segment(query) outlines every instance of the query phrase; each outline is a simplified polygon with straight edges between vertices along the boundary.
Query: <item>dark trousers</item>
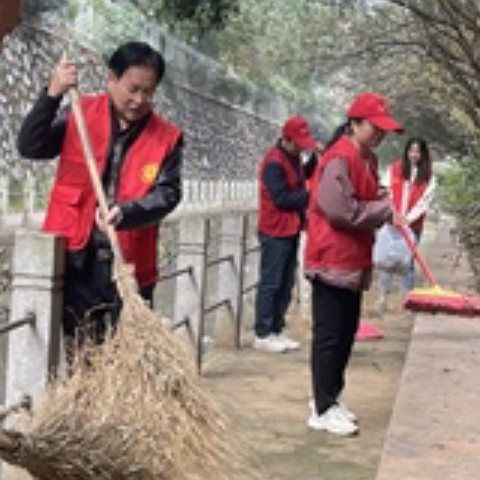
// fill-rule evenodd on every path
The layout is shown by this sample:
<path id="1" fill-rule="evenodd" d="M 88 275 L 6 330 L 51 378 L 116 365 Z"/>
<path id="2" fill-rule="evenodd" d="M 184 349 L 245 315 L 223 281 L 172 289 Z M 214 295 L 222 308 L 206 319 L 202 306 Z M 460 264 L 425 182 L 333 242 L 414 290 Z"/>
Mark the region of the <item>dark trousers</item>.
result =
<path id="1" fill-rule="evenodd" d="M 271 334 L 280 334 L 285 326 L 285 315 L 291 300 L 291 294 L 295 281 L 295 275 L 297 263 L 297 256 L 299 236 L 283 238 L 271 237 L 259 233 L 259 239 L 261 250 L 260 257 L 259 280 L 256 301 L 255 334 L 259 337 L 265 337 Z"/>
<path id="2" fill-rule="evenodd" d="M 67 265 L 64 280 L 64 303 L 62 323 L 67 359 L 70 363 L 76 352 L 87 343 L 94 344 L 99 344 L 103 343 L 109 331 L 114 330 L 118 323 L 122 303 L 115 284 L 112 278 L 112 255 L 109 249 L 96 249 L 90 247 L 79 263 L 75 257 L 70 258 L 67 253 Z M 140 294 L 152 305 L 154 285 L 140 288 Z"/>
<path id="3" fill-rule="evenodd" d="M 317 413 L 321 415 L 336 402 L 344 387 L 345 381 L 345 373 L 351 353 L 359 323 L 362 299 L 362 292 L 358 292 L 339 287 L 328 285 L 315 278 L 312 282 L 312 333 L 311 366 L 313 389 Z"/>

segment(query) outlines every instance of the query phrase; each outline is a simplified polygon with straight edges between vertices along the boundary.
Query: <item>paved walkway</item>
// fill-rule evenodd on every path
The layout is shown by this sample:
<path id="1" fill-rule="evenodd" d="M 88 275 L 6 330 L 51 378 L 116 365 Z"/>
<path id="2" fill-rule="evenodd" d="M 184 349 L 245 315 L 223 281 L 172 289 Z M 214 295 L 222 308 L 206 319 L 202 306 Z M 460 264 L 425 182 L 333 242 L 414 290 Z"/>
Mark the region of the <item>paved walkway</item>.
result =
<path id="1" fill-rule="evenodd" d="M 365 313 L 385 334 L 385 339 L 357 343 L 348 373 L 348 382 L 344 399 L 349 406 L 360 418 L 361 432 L 357 437 L 344 438 L 310 430 L 306 427 L 309 399 L 311 394 L 309 364 L 310 323 L 308 315 L 293 314 L 289 320 L 290 327 L 294 336 L 302 341 L 302 351 L 285 354 L 270 354 L 253 350 L 250 346 L 251 335 L 245 335 L 243 349 L 237 352 L 214 349 L 207 357 L 204 366 L 204 380 L 232 421 L 248 447 L 252 457 L 256 457 L 264 472 L 264 478 L 270 480 L 374 480 L 386 432 L 389 423 L 398 383 L 403 367 L 413 319 L 404 315 L 399 306 L 398 298 L 392 298 L 392 309 L 382 318 L 374 317 L 370 306 Z M 373 298 L 368 301 L 371 306 Z"/>
<path id="2" fill-rule="evenodd" d="M 355 437 L 342 438 L 307 429 L 308 402 L 310 395 L 309 350 L 310 330 L 309 315 L 293 310 L 289 322 L 292 334 L 302 341 L 302 351 L 281 355 L 271 355 L 250 349 L 251 332 L 248 328 L 240 352 L 214 347 L 205 359 L 204 370 L 205 383 L 236 427 L 257 466 L 268 480 L 477 480 L 480 476 L 478 464 L 480 456 L 480 375 L 476 372 L 480 365 L 480 319 L 425 315 L 411 316 L 402 311 L 398 294 L 392 297 L 387 313 L 381 318 L 375 315 L 373 291 L 366 298 L 363 319 L 374 322 L 386 336 L 381 340 L 357 342 L 349 369 L 345 401 L 360 417 L 361 434 Z M 458 248 L 452 241 L 449 219 L 445 219 L 430 231 L 422 244 L 428 249 L 429 264 L 443 286 L 461 292 L 466 292 L 472 280 L 465 258 L 458 258 Z"/>
<path id="3" fill-rule="evenodd" d="M 480 476 L 479 466 L 480 446 L 480 318 L 470 319 L 454 316 L 421 314 L 416 318 L 411 342 L 379 468 L 376 480 L 477 480 Z M 431 267 L 441 285 L 458 292 L 466 293 L 472 280 L 465 258 L 458 258 L 458 252 L 454 247 L 447 222 L 440 228 L 428 256 Z"/>
<path id="4" fill-rule="evenodd" d="M 476 372 L 480 359 L 480 321 L 453 317 L 425 315 L 413 316 L 402 310 L 398 293 L 390 299 L 388 312 L 380 319 L 374 311 L 374 292 L 369 292 L 362 317 L 375 323 L 385 334 L 385 339 L 366 342 L 357 342 L 349 369 L 345 400 L 360 418 L 361 434 L 352 438 L 342 438 L 306 429 L 305 422 L 308 414 L 307 403 L 310 395 L 309 352 L 310 328 L 309 315 L 292 314 L 289 324 L 294 335 L 302 341 L 302 351 L 283 355 L 261 353 L 251 349 L 249 335 L 244 340 L 245 348 L 238 352 L 213 350 L 206 359 L 204 375 L 207 384 L 238 428 L 254 456 L 258 458 L 267 478 L 275 480 L 477 480 L 480 476 L 477 465 L 480 457 L 480 376 Z M 430 265 L 444 287 L 466 292 L 471 277 L 464 258 L 458 258 L 458 250 L 450 234 L 451 226 L 447 217 L 430 229 L 423 243 Z"/>

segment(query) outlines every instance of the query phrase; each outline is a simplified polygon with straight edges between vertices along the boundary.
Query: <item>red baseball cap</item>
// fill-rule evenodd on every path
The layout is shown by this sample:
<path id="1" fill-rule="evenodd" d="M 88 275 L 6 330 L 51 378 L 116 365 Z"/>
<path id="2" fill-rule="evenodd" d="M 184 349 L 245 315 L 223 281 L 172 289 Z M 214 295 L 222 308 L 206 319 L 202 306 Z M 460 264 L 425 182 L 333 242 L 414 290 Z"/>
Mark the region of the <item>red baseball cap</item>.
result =
<path id="1" fill-rule="evenodd" d="M 289 140 L 293 141 L 295 143 L 301 148 L 306 150 L 315 148 L 318 144 L 313 140 L 308 122 L 304 117 L 298 116 L 293 117 L 289 118 L 283 126 L 282 131 L 282 137 Z"/>
<path id="2" fill-rule="evenodd" d="M 348 110 L 348 119 L 366 119 L 378 128 L 385 131 L 394 131 L 401 134 L 404 130 L 402 125 L 397 122 L 392 116 L 390 112 L 385 98 L 378 94 L 374 93 L 360 93 L 353 101 Z"/>

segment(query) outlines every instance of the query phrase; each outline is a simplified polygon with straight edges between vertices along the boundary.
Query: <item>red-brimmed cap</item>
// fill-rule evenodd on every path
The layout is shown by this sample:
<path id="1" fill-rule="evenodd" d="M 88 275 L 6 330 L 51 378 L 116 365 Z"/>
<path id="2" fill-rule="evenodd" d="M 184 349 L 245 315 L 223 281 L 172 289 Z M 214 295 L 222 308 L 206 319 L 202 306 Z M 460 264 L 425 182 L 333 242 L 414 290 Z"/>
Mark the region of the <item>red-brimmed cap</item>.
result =
<path id="1" fill-rule="evenodd" d="M 374 93 L 362 93 L 355 98 L 349 108 L 348 113 L 348 119 L 366 119 L 378 128 L 385 131 L 394 131 L 401 134 L 404 130 L 402 125 L 395 120 L 390 113 L 386 100 L 381 95 Z"/>
<path id="2" fill-rule="evenodd" d="M 315 148 L 318 144 L 313 140 L 308 122 L 304 117 L 299 116 L 295 116 L 288 119 L 284 125 L 282 129 L 282 137 L 289 140 L 293 141 L 295 143 L 301 148 L 306 150 Z"/>

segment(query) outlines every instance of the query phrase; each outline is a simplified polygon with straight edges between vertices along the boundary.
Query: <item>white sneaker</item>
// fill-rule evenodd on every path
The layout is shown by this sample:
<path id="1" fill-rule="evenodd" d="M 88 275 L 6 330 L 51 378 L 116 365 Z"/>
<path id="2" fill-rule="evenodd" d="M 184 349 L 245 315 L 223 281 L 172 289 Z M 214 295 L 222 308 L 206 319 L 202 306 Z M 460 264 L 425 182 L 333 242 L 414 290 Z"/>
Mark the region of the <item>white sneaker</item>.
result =
<path id="1" fill-rule="evenodd" d="M 272 353 L 283 353 L 287 351 L 285 344 L 275 335 L 272 334 L 265 337 L 255 337 L 253 343 L 253 349 L 260 350 Z"/>
<path id="2" fill-rule="evenodd" d="M 312 429 L 325 431 L 334 434 L 342 436 L 348 436 L 355 435 L 359 430 L 358 426 L 347 418 L 341 411 L 338 405 L 334 405 L 321 415 L 312 412 L 307 422 L 307 426 Z"/>
<path id="3" fill-rule="evenodd" d="M 336 404 L 341 414 L 342 414 L 350 421 L 356 423 L 358 422 L 358 418 L 357 415 L 350 410 L 348 408 L 345 404 L 337 400 L 337 404 Z M 313 398 L 309 400 L 309 406 L 311 413 L 312 414 L 316 414 L 316 411 L 315 402 Z"/>
<path id="4" fill-rule="evenodd" d="M 286 335 L 282 333 L 276 335 L 277 339 L 285 345 L 286 349 L 287 350 L 292 351 L 301 349 L 300 348 L 300 342 L 297 341 L 292 339 Z"/>
<path id="5" fill-rule="evenodd" d="M 345 416 L 347 418 L 352 422 L 356 423 L 358 422 L 358 418 L 356 414 L 349 409 L 348 408 L 345 404 L 338 400 L 337 401 L 337 405 L 340 410 Z"/>

